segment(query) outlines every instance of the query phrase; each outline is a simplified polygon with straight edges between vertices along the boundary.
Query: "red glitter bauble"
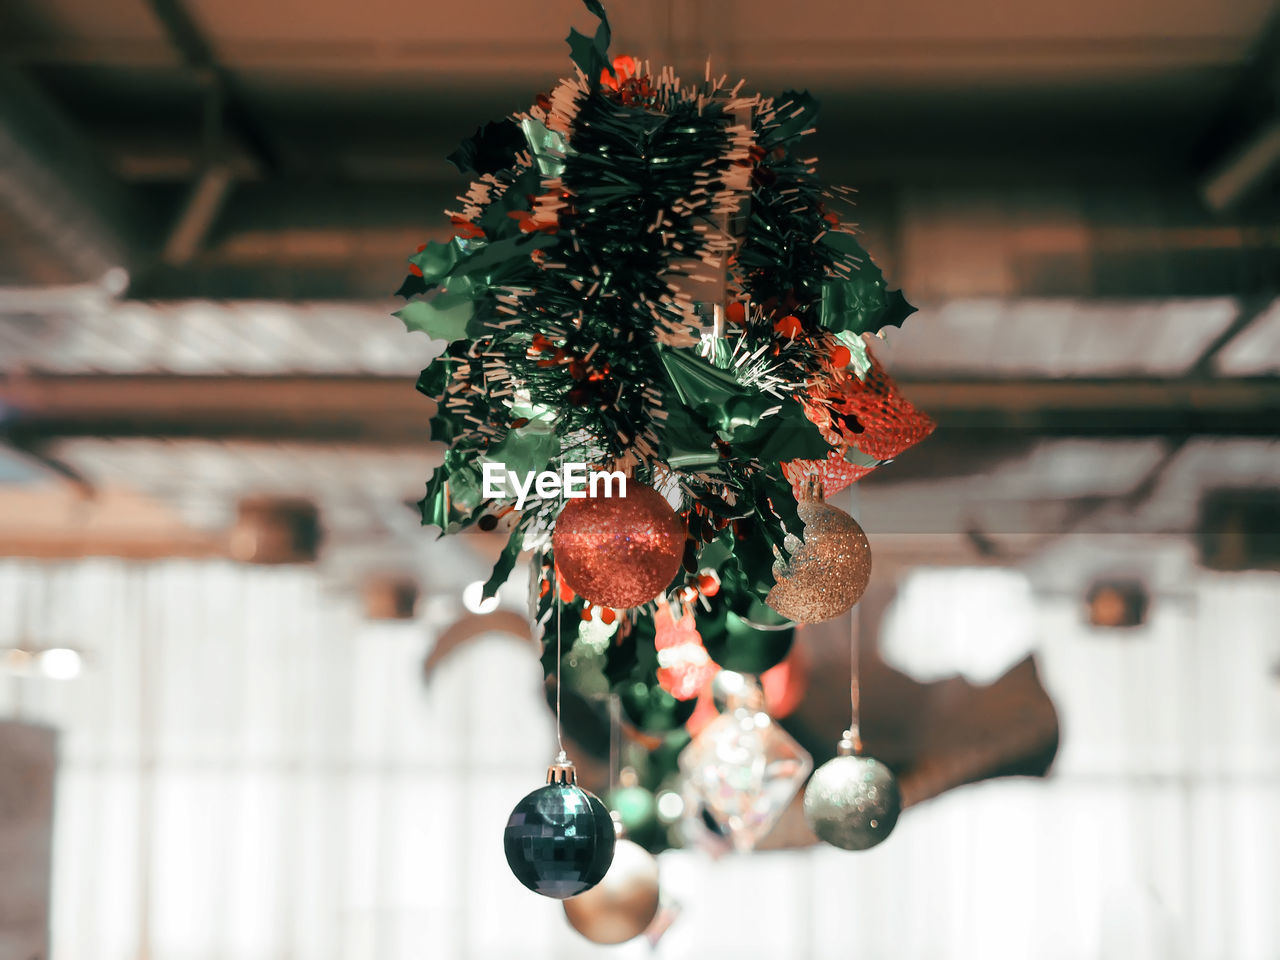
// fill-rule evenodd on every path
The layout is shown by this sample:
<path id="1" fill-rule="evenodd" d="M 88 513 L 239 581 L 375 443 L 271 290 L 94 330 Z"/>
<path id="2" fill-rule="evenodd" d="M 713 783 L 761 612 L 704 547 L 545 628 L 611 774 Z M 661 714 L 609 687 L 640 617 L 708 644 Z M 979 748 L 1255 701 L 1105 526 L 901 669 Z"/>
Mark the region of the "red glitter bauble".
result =
<path id="1" fill-rule="evenodd" d="M 666 500 L 650 487 L 628 481 L 625 497 L 590 497 L 569 500 L 557 518 L 553 538 L 555 561 L 563 581 L 587 602 L 617 609 L 634 607 L 652 600 L 668 586 L 680 568 L 686 536 L 685 528 Z"/>

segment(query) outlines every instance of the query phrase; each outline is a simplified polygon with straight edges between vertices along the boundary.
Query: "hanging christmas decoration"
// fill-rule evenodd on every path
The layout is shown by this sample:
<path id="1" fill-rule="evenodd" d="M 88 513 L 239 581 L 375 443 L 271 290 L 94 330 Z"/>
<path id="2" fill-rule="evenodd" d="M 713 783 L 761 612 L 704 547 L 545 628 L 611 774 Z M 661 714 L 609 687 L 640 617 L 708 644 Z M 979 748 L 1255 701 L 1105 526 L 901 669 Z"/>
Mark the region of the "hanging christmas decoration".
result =
<path id="1" fill-rule="evenodd" d="M 700 631 L 708 654 L 715 663 L 727 670 L 761 675 L 784 660 L 791 649 L 795 635 L 794 623 L 785 619 L 781 624 L 763 627 L 730 609 L 725 611 L 722 617 L 708 616 L 706 624 L 700 624 Z M 773 611 L 761 604 L 765 610 Z"/>
<path id="2" fill-rule="evenodd" d="M 895 826 L 902 807 L 902 798 L 896 777 L 884 763 L 862 754 L 863 748 L 860 729 L 859 628 L 856 616 L 850 619 L 850 684 L 851 722 L 837 746 L 837 756 L 824 764 L 813 774 L 805 791 L 803 809 L 806 821 L 820 840 L 846 850 L 865 850 L 877 845 L 887 838 Z"/>
<path id="3" fill-rule="evenodd" d="M 553 541 L 554 555 L 565 584 L 587 602 L 613 608 L 630 608 L 649 602 L 665 589 L 680 568 L 686 537 L 684 527 L 665 499 L 650 487 L 628 482 L 624 496 L 592 496 L 568 500 L 556 519 Z"/>
<path id="4" fill-rule="evenodd" d="M 558 607 L 555 623 L 555 717 L 558 754 L 548 769 L 546 785 L 529 793 L 513 809 L 504 831 L 504 848 L 509 867 L 518 880 L 535 893 L 561 900 L 580 894 L 596 885 L 608 871 L 616 846 L 616 826 L 606 807 L 596 796 L 577 785 L 576 771 L 563 746 L 561 666 L 562 658 L 562 622 Z"/>
<path id="5" fill-rule="evenodd" d="M 445 449 L 420 504 L 423 521 L 449 535 L 473 527 L 509 536 L 482 594 L 492 597 L 525 552 L 531 554 L 533 619 L 556 624 L 556 649 L 542 658 L 560 696 L 562 618 L 575 625 L 567 682 L 584 694 L 616 693 L 638 737 L 670 755 L 686 743 L 696 654 L 688 642 L 660 646 L 654 612 L 689 611 L 718 663 L 759 672 L 787 655 L 793 625 L 830 618 L 857 601 L 869 570 L 869 554 L 858 524 L 821 500 L 820 485 L 833 492 L 898 456 L 933 430 L 933 423 L 903 398 L 868 346 L 914 311 L 860 246 L 848 217 L 849 190 L 822 185 L 806 146 L 819 106 L 807 92 L 761 96 L 708 71 L 696 83 L 610 51 L 612 31 L 600 0 L 583 0 L 598 23 L 592 35 L 568 35 L 575 73 L 508 118 L 484 126 L 449 158 L 473 179 L 448 214 L 452 238 L 425 244 L 410 257 L 400 320 L 445 345 L 416 383 L 435 403 L 431 439 Z M 689 778 L 708 770 L 699 807 L 708 823 L 746 849 L 758 839 L 807 774 L 811 760 L 756 704 L 730 710 L 687 749 Z M 511 867 L 530 887 L 561 891 L 592 882 L 605 846 L 586 843 L 598 812 L 556 760 L 545 808 L 564 823 L 541 822 L 538 802 L 519 806 L 507 831 Z M 626 479 L 625 497 L 584 478 Z M 573 868 L 560 877 L 543 854 L 568 856 Z M 723 745 L 743 760 L 727 766 L 716 754 Z"/>
<path id="6" fill-rule="evenodd" d="M 896 825 L 902 802 L 897 780 L 887 766 L 874 758 L 855 755 L 851 742 L 846 739 L 837 747 L 841 754 L 821 766 L 811 778 L 804 797 L 804 815 L 814 833 L 826 843 L 848 850 L 864 850 L 883 842 Z"/>
<path id="7" fill-rule="evenodd" d="M 524 797 L 511 812 L 504 834 L 504 845 L 507 861 L 517 879 L 535 893 L 561 900 L 579 895 L 597 885 L 608 871 L 614 855 L 616 840 L 614 823 L 603 803 L 594 795 L 577 786 L 574 765 L 562 753 L 548 769 L 547 784 Z"/>
<path id="8" fill-rule="evenodd" d="M 679 763 L 684 778 L 686 822 L 696 834 L 703 831 L 728 840 L 737 851 L 749 851 L 770 831 L 812 771 L 812 757 L 763 710 L 763 692 L 752 678 L 741 677 L 740 686 L 736 684 L 726 692 L 727 711 L 704 728 L 680 754 Z"/>
<path id="9" fill-rule="evenodd" d="M 636 771 L 625 767 L 621 772 L 617 787 L 609 792 L 606 801 L 611 811 L 617 816 L 625 836 L 647 848 L 657 845 L 661 825 L 658 816 L 656 799 L 653 792 L 641 785 Z"/>
<path id="10" fill-rule="evenodd" d="M 527 549 L 540 570 L 555 564 L 585 601 L 643 619 L 661 594 L 671 601 L 708 571 L 737 578 L 742 615 L 774 588 L 773 560 L 788 564 L 794 543 L 806 541 L 794 493 L 809 475 L 825 477 L 832 489 L 901 454 L 933 427 L 904 400 L 868 350 L 866 339 L 902 322 L 914 309 L 887 285 L 843 214 L 850 191 L 823 186 L 804 147 L 819 107 L 807 92 L 764 97 L 710 73 L 692 85 L 629 57 L 611 58 L 609 21 L 599 0 L 583 0 L 599 24 L 592 36 L 571 32 L 569 42 L 576 73 L 522 111 L 482 129 L 450 158 L 474 179 L 450 214 L 454 236 L 415 252 L 401 292 L 409 301 L 398 314 L 407 326 L 448 344 L 418 380 L 418 389 L 437 400 L 432 437 L 447 448 L 421 503 L 424 521 L 449 534 L 474 525 L 511 529 L 509 543 L 484 590 L 491 595 Z M 627 476 L 627 498 L 577 497 L 575 466 Z M 545 622 L 559 598 L 542 593 L 536 615 Z M 531 485 L 519 478 L 560 473 L 565 482 Z"/>
<path id="11" fill-rule="evenodd" d="M 679 619 L 674 619 L 669 608 L 661 603 L 654 614 L 655 635 L 654 642 L 658 664 L 656 674 L 659 685 L 677 700 L 686 701 L 696 698 L 718 668 L 711 660 L 698 632 L 693 614 L 687 609 L 682 610 Z"/>
<path id="12" fill-rule="evenodd" d="M 658 863 L 652 854 L 628 838 L 623 814 L 615 809 L 612 814 L 618 837 L 611 866 L 602 881 L 594 887 L 564 903 L 565 915 L 571 926 L 589 941 L 605 945 L 621 943 L 639 936 L 650 926 L 659 910 L 660 896 Z M 610 764 L 611 782 L 618 788 L 625 782 L 636 791 L 634 771 L 627 778 L 619 768 L 622 753 L 621 710 L 618 698 L 612 695 L 609 700 L 610 734 Z M 610 791 L 610 798 L 619 797 L 619 790 Z"/>
<path id="13" fill-rule="evenodd" d="M 803 529 L 802 539 L 788 533 L 789 560 L 775 564 L 776 583 L 767 597 L 768 605 L 784 616 L 801 623 L 815 623 L 831 619 L 848 611 L 858 602 L 867 586 L 871 571 L 871 552 L 866 536 L 859 524 L 849 514 L 825 502 L 822 481 L 815 477 L 806 481 L 797 510 Z"/>
<path id="14" fill-rule="evenodd" d="M 643 934 L 657 915 L 660 903 L 659 870 L 657 860 L 641 846 L 624 837 L 617 840 L 612 864 L 604 878 L 594 887 L 564 902 L 564 912 L 571 926 L 586 939 L 601 945 L 619 944 Z"/>

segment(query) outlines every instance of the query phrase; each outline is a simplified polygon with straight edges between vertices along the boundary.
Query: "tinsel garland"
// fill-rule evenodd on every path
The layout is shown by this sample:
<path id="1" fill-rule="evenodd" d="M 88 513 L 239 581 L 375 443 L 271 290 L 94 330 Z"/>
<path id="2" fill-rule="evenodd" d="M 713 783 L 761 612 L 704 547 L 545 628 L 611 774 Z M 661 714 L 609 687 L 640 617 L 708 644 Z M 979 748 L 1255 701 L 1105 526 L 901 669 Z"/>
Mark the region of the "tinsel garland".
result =
<path id="1" fill-rule="evenodd" d="M 610 28 L 599 0 L 583 0 L 600 22 L 595 35 L 569 34 L 576 72 L 526 110 L 481 129 L 450 158 L 475 179 L 450 215 L 455 237 L 419 249 L 400 293 L 411 301 L 397 314 L 408 327 L 449 343 L 418 379 L 418 390 L 438 400 L 432 438 L 448 447 L 421 503 L 423 520 L 449 534 L 471 526 L 510 529 L 510 539 L 484 591 L 493 595 L 524 550 L 533 550 L 536 615 L 544 621 L 554 608 L 550 538 L 562 499 L 531 500 L 517 515 L 514 500 L 482 497 L 481 465 L 497 461 L 513 471 L 542 471 L 570 461 L 625 473 L 678 499 L 689 533 L 683 572 L 667 590 L 669 604 L 700 607 L 699 629 L 722 636 L 725 616 L 761 607 L 787 530 L 799 530 L 793 486 L 814 469 L 827 474 L 829 491 L 853 481 L 929 434 L 933 424 L 904 400 L 868 351 L 863 337 L 899 323 L 914 310 L 885 280 L 841 217 L 849 191 L 823 186 L 803 148 L 819 108 L 810 94 L 792 91 L 768 99 L 711 76 L 687 86 L 668 68 L 655 73 L 628 57 L 609 59 Z M 595 683 L 628 692 L 634 722 L 675 726 L 688 714 L 666 702 L 635 706 L 637 685 L 656 691 L 652 630 L 644 609 L 603 614 L 561 592 L 567 623 L 591 621 L 614 640 L 578 651 L 584 664 L 601 657 Z"/>

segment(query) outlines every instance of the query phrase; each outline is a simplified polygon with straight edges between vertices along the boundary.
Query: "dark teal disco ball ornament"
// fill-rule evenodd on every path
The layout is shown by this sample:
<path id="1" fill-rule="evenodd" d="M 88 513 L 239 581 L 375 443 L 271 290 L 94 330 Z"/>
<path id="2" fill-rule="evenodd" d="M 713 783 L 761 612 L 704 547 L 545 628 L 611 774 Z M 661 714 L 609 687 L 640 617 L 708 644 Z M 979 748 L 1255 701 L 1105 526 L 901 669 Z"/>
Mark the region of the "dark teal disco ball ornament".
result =
<path id="1" fill-rule="evenodd" d="M 530 793 L 517 804 L 509 817 L 504 834 L 505 854 L 511 870 L 520 882 L 537 894 L 561 900 L 575 896 L 593 887 L 603 879 L 612 862 L 616 841 L 616 829 L 608 810 L 599 798 L 577 786 L 573 765 L 562 756 L 548 769 L 548 783 Z"/>

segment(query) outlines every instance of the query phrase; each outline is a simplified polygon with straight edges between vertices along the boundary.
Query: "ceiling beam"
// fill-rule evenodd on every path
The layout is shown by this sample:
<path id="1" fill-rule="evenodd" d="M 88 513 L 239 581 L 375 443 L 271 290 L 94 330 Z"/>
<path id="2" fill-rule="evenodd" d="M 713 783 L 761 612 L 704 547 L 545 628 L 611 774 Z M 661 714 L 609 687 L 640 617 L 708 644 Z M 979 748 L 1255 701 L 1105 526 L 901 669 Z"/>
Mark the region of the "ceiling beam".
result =
<path id="1" fill-rule="evenodd" d="M 334 376 L 20 375 L 0 382 L 0 405 L 8 412 L 2 429 L 10 440 L 30 448 L 44 441 L 73 436 L 132 437 L 142 436 L 331 441 L 417 447 L 429 440 L 428 422 L 436 407 L 431 400 L 416 393 L 408 377 Z M 1280 380 L 1271 378 L 1165 380 L 1161 379 L 903 379 L 898 382 L 907 398 L 937 419 L 943 432 L 975 442 L 998 442 L 1009 437 L 1046 436 L 1120 437 L 1217 435 L 1273 437 L 1280 418 Z"/>
<path id="2" fill-rule="evenodd" d="M 64 282 L 96 282 L 115 273 L 126 275 L 137 267 L 145 251 L 147 228 L 135 195 L 115 179 L 95 151 L 57 105 L 23 75 L 0 64 L 0 221 L 11 217 L 65 274 Z M 0 265 L 0 283 L 8 271 Z M 122 286 L 121 279 L 111 279 L 113 285 Z M 8 277 L 8 282 L 20 282 L 22 278 Z"/>
<path id="3" fill-rule="evenodd" d="M 1239 70 L 1229 93 L 1214 114 L 1214 121 L 1201 139 L 1198 151 L 1203 171 L 1200 192 L 1206 205 L 1218 214 L 1242 208 L 1245 200 L 1255 198 L 1268 183 L 1275 184 L 1280 166 L 1280 8 L 1276 8 L 1259 34 L 1248 57 Z"/>
<path id="4" fill-rule="evenodd" d="M 1237 315 L 1221 332 L 1208 343 L 1188 369 L 1190 375 L 1198 377 L 1209 377 L 1213 375 L 1216 360 L 1223 350 L 1247 330 L 1269 309 L 1273 301 L 1270 296 L 1245 298 Z"/>
<path id="5" fill-rule="evenodd" d="M 867 246 L 883 269 L 917 301 L 934 302 L 961 297 L 1073 296 L 1111 298 L 1236 295 L 1273 291 L 1280 282 L 1275 250 L 1280 244 L 1280 220 L 1253 227 L 1238 219 L 1212 219 L 1199 205 L 1189 184 L 1128 183 L 1095 188 L 1080 184 L 1055 186 L 1048 182 L 1031 188 L 1005 183 L 866 184 L 855 212 Z M 405 259 L 420 242 L 449 237 L 449 223 L 442 211 L 455 207 L 461 179 L 422 179 L 415 182 L 351 183 L 338 179 L 306 183 L 296 180 L 240 184 L 226 202 L 204 249 L 179 269 L 160 270 L 142 279 L 130 294 L 144 298 L 355 298 L 384 296 L 404 278 Z"/>
<path id="6" fill-rule="evenodd" d="M 276 144 L 246 106 L 247 102 L 234 78 L 218 61 L 213 49 L 197 23 L 181 0 L 149 0 L 148 5 L 172 44 L 190 68 L 207 75 L 221 105 L 221 117 L 228 130 L 244 143 L 267 173 L 277 172 L 280 167 L 280 152 Z"/>
<path id="7" fill-rule="evenodd" d="M 177 267 L 189 262 L 198 252 L 209 234 L 221 208 L 233 186 L 232 169 L 225 163 L 215 162 L 205 168 L 196 180 L 167 237 L 161 256 L 164 263 Z"/>
<path id="8" fill-rule="evenodd" d="M 435 402 L 416 393 L 411 379 L 355 376 L 312 377 L 126 376 L 71 376 L 10 376 L 0 387 L 0 403 L 9 413 L 3 430 L 13 439 L 31 440 L 73 436 L 133 437 L 140 436 L 286 440 L 359 441 L 372 445 L 420 445 L 429 439 L 428 419 L 434 414 Z"/>

